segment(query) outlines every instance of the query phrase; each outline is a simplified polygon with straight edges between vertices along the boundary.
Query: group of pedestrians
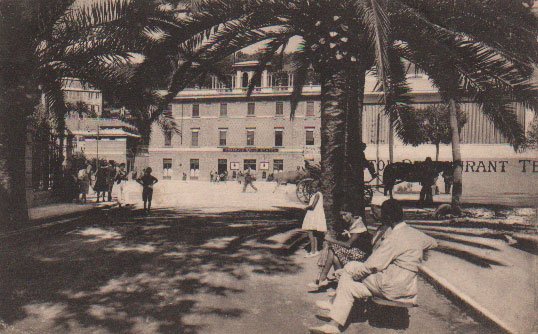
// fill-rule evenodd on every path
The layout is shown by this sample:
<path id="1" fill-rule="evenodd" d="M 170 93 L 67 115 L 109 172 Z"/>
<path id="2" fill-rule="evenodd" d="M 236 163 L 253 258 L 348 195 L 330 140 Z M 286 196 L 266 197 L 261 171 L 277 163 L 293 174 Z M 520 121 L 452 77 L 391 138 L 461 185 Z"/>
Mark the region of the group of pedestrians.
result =
<path id="1" fill-rule="evenodd" d="M 94 168 L 89 161 L 85 162 L 80 168 L 77 175 L 79 194 L 78 202 L 82 203 L 86 203 L 90 187 L 96 192 L 96 203 L 107 201 L 112 202 L 113 200 L 112 193 L 115 186 L 118 190 L 116 200 L 120 207 L 126 204 L 127 200 L 127 184 L 129 177 L 125 163 L 116 164 L 113 160 L 108 161 L 102 161 L 98 167 Z M 141 176 L 137 178 L 134 172 L 132 178 L 142 186 L 142 199 L 145 212 L 149 212 L 151 208 L 151 204 L 153 196 L 153 187 L 159 180 L 153 176 L 151 167 L 146 167 Z"/>
<path id="2" fill-rule="evenodd" d="M 223 182 L 227 183 L 226 182 L 228 178 L 228 172 L 226 171 L 219 173 L 215 171 L 212 170 L 210 173 L 210 182 L 215 183 Z"/>
<path id="3" fill-rule="evenodd" d="M 120 206 L 125 202 L 125 185 L 128 179 L 128 176 L 125 163 L 116 164 L 112 159 L 108 161 L 103 161 L 97 166 L 93 168 L 90 162 L 86 161 L 79 169 L 77 176 L 79 193 L 78 200 L 81 203 L 86 203 L 90 187 L 92 187 L 95 192 L 97 197 L 96 202 L 112 201 L 112 192 L 115 184 L 119 187 L 119 194 L 117 199 Z"/>
<path id="4" fill-rule="evenodd" d="M 416 305 L 418 268 L 426 250 L 436 247 L 437 243 L 434 239 L 407 225 L 404 220 L 403 208 L 396 199 L 387 199 L 380 205 L 373 205 L 373 212 L 381 211 L 377 217 L 382 224 L 374 235 L 370 234 L 362 217 L 354 215 L 349 208 L 343 206 L 340 211 L 340 218 L 335 227 L 335 231 L 327 231 L 326 217 L 323 207 L 323 195 L 318 189 L 307 206 L 302 228 L 307 232 L 310 242 L 310 250 L 305 257 L 319 256 L 318 264 L 320 268 L 319 274 L 314 282 L 308 283 L 308 287 L 317 292 L 325 292 L 332 283 L 337 283 L 337 289 L 328 293 L 331 300 L 321 300 L 316 302 L 317 307 L 329 313 L 318 314 L 317 318 L 328 323 L 317 327 L 310 328 L 310 333 L 333 334 L 340 333 L 347 321 L 350 312 L 355 301 L 375 297 L 390 301 Z M 322 250 L 318 251 L 317 237 L 323 235 L 324 241 Z M 328 278 L 332 268 L 334 277 Z"/>

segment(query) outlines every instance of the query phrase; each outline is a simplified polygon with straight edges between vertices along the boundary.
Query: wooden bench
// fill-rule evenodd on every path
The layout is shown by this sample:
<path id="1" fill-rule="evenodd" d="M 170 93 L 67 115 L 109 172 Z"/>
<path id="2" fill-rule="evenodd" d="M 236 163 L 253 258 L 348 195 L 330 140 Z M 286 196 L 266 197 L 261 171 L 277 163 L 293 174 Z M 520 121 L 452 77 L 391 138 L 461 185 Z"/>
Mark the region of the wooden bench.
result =
<path id="1" fill-rule="evenodd" d="M 395 329 L 396 330 L 406 330 L 409 326 L 409 309 L 419 306 L 413 303 L 401 302 L 392 301 L 378 297 L 372 297 L 369 302 L 369 306 L 367 309 L 367 317 L 370 325 L 374 327 Z"/>
<path id="2" fill-rule="evenodd" d="M 404 302 L 392 301 L 378 297 L 373 297 L 371 298 L 374 303 L 378 305 L 391 307 L 404 308 L 409 308 L 418 307 L 418 305 L 417 304 Z"/>

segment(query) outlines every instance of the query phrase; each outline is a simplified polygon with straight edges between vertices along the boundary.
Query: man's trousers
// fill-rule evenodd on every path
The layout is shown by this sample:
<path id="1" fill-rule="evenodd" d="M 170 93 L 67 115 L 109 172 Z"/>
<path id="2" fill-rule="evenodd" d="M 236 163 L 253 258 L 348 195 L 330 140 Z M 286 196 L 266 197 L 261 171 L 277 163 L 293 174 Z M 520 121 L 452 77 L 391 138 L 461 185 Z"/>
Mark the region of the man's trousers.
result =
<path id="1" fill-rule="evenodd" d="M 344 271 L 340 277 L 336 293 L 336 297 L 333 303 L 329 316 L 335 321 L 341 325 L 345 324 L 353 305 L 355 299 L 365 299 L 372 296 L 372 294 L 364 284 L 353 280 L 350 274 Z"/>

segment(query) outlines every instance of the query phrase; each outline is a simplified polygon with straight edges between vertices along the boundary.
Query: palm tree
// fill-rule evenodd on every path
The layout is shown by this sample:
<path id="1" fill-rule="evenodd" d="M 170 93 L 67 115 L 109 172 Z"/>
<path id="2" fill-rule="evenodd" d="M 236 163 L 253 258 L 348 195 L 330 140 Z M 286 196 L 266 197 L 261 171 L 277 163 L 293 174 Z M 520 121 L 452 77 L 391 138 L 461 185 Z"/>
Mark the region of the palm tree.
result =
<path id="1" fill-rule="evenodd" d="M 359 212 L 365 210 L 362 196 L 363 178 L 361 157 L 357 148 L 361 140 L 361 113 L 366 73 L 377 60 L 379 77 L 384 77 L 385 60 L 379 45 L 386 36 L 376 30 L 377 3 L 364 2 L 306 1 L 208 1 L 202 3 L 182 24 L 188 27 L 199 27 L 199 33 L 189 40 L 191 45 L 198 41 L 199 47 L 182 59 L 172 77 L 165 102 L 169 101 L 195 77 L 217 61 L 246 47 L 261 41 L 268 41 L 259 56 L 259 66 L 249 85 L 249 95 L 263 70 L 275 54 L 282 53 L 290 38 L 298 35 L 304 39 L 294 58 L 296 69 L 293 92 L 291 98 L 293 115 L 309 70 L 313 68 L 320 75 L 322 111 L 321 124 L 322 140 L 322 167 L 325 177 L 322 183 L 328 220 L 333 221 L 340 208 L 347 202 L 353 210 Z M 401 117 L 394 117 L 394 122 L 398 123 Z M 192 63 L 199 65 L 193 69 Z M 401 109 L 402 114 L 408 110 Z M 390 111 L 399 109 L 395 107 Z"/>
<path id="2" fill-rule="evenodd" d="M 518 1 L 440 1 L 425 15 L 417 16 L 414 9 L 407 7 L 399 7 L 402 24 L 416 24 L 418 29 L 414 32 L 403 29 L 394 37 L 407 43 L 400 46 L 400 50 L 405 57 L 425 71 L 438 89 L 444 102 L 449 105 L 452 134 L 453 161 L 455 165 L 452 205 L 455 213 L 461 212 L 460 201 L 462 190 L 462 170 L 459 140 L 458 105 L 460 101 L 471 100 L 477 102 L 484 113 L 502 133 L 516 150 L 526 142 L 522 125 L 518 123 L 513 107 L 513 102 L 520 103 L 537 112 L 538 96 L 535 85 L 531 81 L 534 66 L 538 61 L 538 44 L 536 38 L 537 21 L 528 5 Z"/>
<path id="3" fill-rule="evenodd" d="M 163 104 L 167 103 L 194 78 L 219 60 L 250 45 L 266 41 L 259 58 L 259 67 L 250 84 L 249 94 L 265 66 L 275 53 L 282 53 L 290 38 L 299 36 L 303 39 L 295 56 L 296 68 L 294 87 L 292 95 L 292 115 L 299 99 L 307 70 L 311 66 L 320 74 L 322 109 L 322 148 L 323 190 L 326 200 L 326 210 L 329 222 L 345 202 L 360 212 L 365 208 L 361 198 L 363 178 L 361 159 L 356 146 L 361 142 L 361 125 L 365 75 L 373 66 L 379 79 L 386 111 L 396 132 L 408 142 L 413 142 L 411 127 L 414 116 L 409 106 L 402 58 L 417 64 L 429 74 L 440 89 L 443 98 L 448 103 L 448 96 L 457 97 L 456 101 L 470 96 L 479 102 L 487 114 L 516 147 L 521 141 L 521 130 L 506 102 L 515 100 L 537 110 L 536 91 L 527 81 L 532 63 L 536 61 L 535 21 L 529 19 L 529 10 L 517 1 L 441 1 L 434 4 L 424 0 L 401 0 L 311 1 L 303 0 L 287 1 L 273 0 L 215 1 L 203 2 L 178 25 L 185 31 L 195 32 L 194 36 L 183 43 L 192 49 L 182 53 L 173 74 Z M 454 159 L 457 163 L 462 159 L 455 155 Z M 457 147 L 458 141 L 453 139 L 453 145 Z"/>
<path id="4" fill-rule="evenodd" d="M 1 189 L 3 201 L 2 212 L 9 212 L 2 218 L 13 224 L 26 221 L 28 217 L 26 197 L 26 184 L 25 147 L 27 136 L 27 118 L 38 104 L 40 94 L 44 95 L 49 113 L 55 117 L 58 126 L 59 144 L 63 145 L 66 109 L 61 82 L 62 76 L 78 77 L 97 86 L 102 82 L 116 82 L 121 86 L 123 78 L 117 74 L 116 68 L 133 58 L 132 52 L 142 49 L 146 41 L 140 31 L 154 27 L 148 17 L 161 12 L 157 3 L 139 0 L 127 1 L 100 1 L 83 6 L 73 7 L 74 0 L 38 1 L 20 0 L 7 0 L 0 3 L 1 18 L 0 25 L 2 47 L 0 53 L 2 85 L 0 122 L 3 126 L 0 132 Z"/>

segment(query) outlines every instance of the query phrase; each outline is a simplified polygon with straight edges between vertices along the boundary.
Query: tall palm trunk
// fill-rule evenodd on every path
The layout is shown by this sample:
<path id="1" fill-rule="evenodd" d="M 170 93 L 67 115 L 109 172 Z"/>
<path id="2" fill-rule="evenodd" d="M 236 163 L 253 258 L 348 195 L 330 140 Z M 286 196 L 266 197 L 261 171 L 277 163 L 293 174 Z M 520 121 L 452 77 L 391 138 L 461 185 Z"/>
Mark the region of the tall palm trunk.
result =
<path id="1" fill-rule="evenodd" d="M 457 116 L 457 105 L 455 100 L 451 98 L 449 101 L 450 123 L 452 134 L 452 151 L 454 168 L 453 177 L 452 202 L 452 209 L 455 214 L 460 214 L 461 212 L 462 179 L 462 175 L 463 171 L 461 158 L 460 143 L 459 128 Z"/>
<path id="2" fill-rule="evenodd" d="M 345 167 L 345 202 L 350 210 L 354 213 L 364 217 L 365 213 L 364 192 L 364 166 L 366 162 L 364 161 L 364 155 L 360 149 L 360 145 L 362 141 L 362 121 L 365 83 L 365 70 L 360 70 L 356 69 L 349 72 L 347 90 L 348 104 L 346 108 L 346 149 L 345 156 L 346 160 Z"/>
<path id="3" fill-rule="evenodd" d="M 3 127 L 0 134 L 0 179 L 1 207 L 3 214 L 0 219 L 3 223 L 4 227 L 12 228 L 18 225 L 23 224 L 29 219 L 28 215 L 26 193 L 27 184 L 26 179 L 26 155 L 27 117 L 32 109 L 31 99 L 29 97 L 28 90 L 21 89 L 20 87 L 9 88 L 3 97 L 0 121 Z"/>
<path id="4" fill-rule="evenodd" d="M 344 187 L 345 181 L 344 171 L 345 161 L 346 109 L 347 104 L 346 91 L 346 87 L 348 83 L 346 71 L 342 69 L 337 69 L 332 66 L 327 66 L 320 72 L 321 84 L 321 169 L 322 172 L 321 189 L 324 196 L 324 208 L 326 216 L 328 229 L 334 232 L 334 224 L 345 200 L 345 191 Z"/>

